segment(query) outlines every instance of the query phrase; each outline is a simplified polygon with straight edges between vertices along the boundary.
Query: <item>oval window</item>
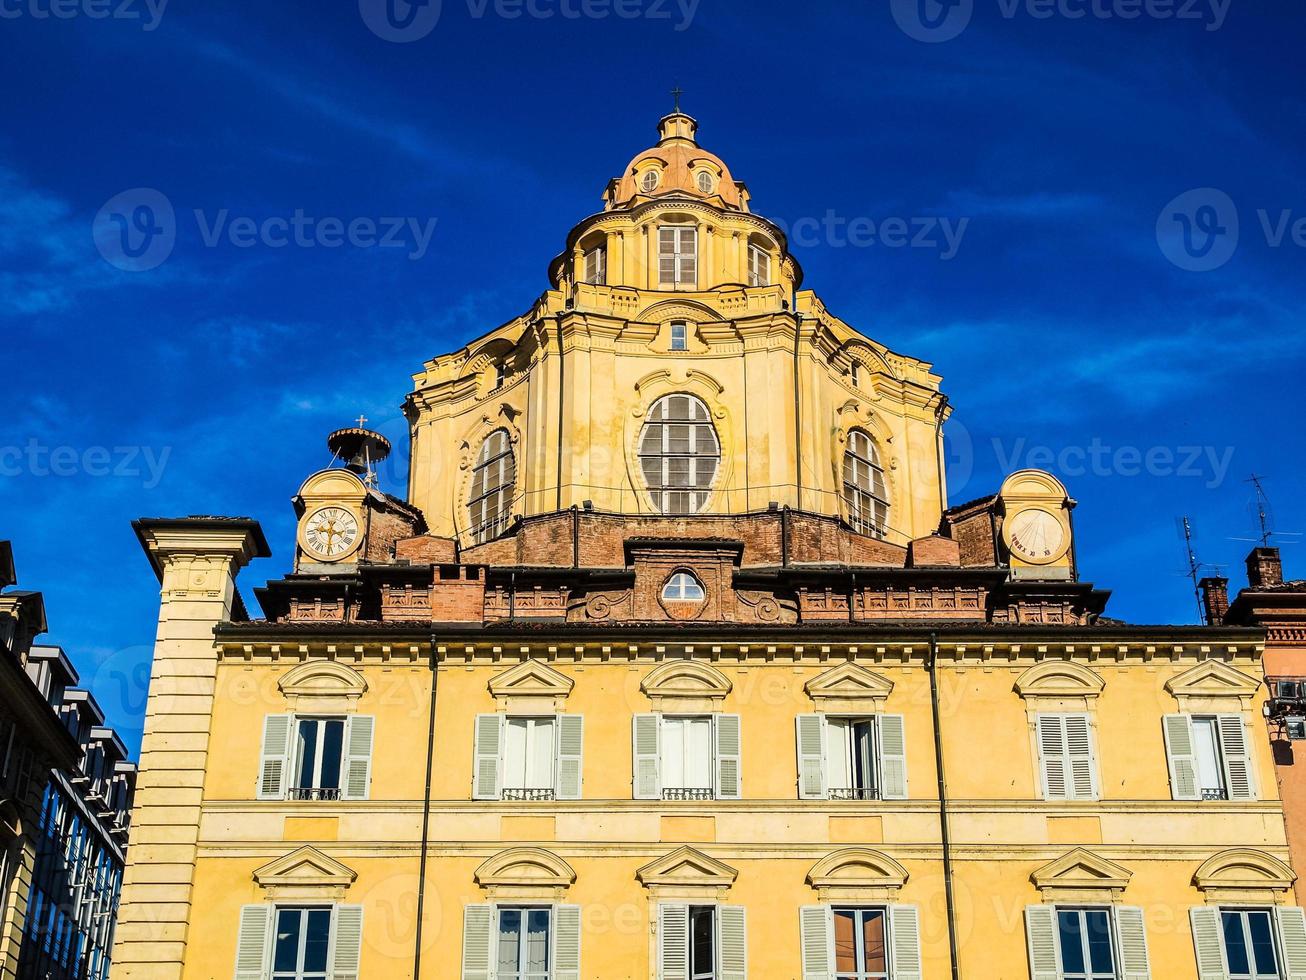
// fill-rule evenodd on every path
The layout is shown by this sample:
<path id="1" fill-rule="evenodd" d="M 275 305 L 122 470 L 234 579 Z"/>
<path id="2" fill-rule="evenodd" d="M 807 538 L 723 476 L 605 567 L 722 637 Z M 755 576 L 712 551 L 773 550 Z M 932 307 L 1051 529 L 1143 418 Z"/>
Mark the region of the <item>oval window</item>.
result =
<path id="1" fill-rule="evenodd" d="M 698 173 L 697 182 L 699 191 L 704 194 L 710 194 L 713 190 L 713 180 L 711 174 L 705 171 Z"/>
<path id="2" fill-rule="evenodd" d="M 697 578 L 688 572 L 681 571 L 673 574 L 667 581 L 662 591 L 662 599 L 670 601 L 702 601 L 705 597 L 705 590 Z"/>
<path id="3" fill-rule="evenodd" d="M 658 186 L 660 179 L 657 170 L 649 170 L 643 176 L 641 180 L 641 187 L 644 192 L 648 193 L 654 191 Z"/>

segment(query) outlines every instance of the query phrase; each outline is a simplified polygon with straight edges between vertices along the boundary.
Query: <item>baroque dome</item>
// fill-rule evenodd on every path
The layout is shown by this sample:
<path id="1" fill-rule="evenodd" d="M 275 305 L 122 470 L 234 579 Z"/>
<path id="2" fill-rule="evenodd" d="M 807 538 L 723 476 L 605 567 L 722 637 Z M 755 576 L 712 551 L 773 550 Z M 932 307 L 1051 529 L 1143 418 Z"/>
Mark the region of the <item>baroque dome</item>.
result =
<path id="1" fill-rule="evenodd" d="M 658 121 L 659 142 L 633 158 L 621 175 L 610 182 L 605 198 L 605 210 L 625 208 L 644 200 L 651 200 L 674 195 L 685 195 L 711 201 L 729 210 L 748 211 L 748 193 L 744 184 L 735 180 L 728 167 L 721 158 L 699 146 L 695 139 L 698 127 L 697 120 L 681 112 L 673 112 Z"/>

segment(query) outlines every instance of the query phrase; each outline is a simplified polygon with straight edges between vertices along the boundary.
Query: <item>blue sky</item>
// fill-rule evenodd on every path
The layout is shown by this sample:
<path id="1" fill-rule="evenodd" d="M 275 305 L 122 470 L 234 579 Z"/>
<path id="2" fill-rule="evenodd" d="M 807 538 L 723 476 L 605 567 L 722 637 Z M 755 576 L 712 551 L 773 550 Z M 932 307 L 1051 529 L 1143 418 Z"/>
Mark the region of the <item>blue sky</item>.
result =
<path id="1" fill-rule="evenodd" d="M 406 42 L 386 41 L 381 1 L 277 4 L 64 0 L 63 17 L 49 16 L 49 0 L 0 0 L 6 124 L 0 132 L 0 314 L 6 381 L 0 388 L 0 537 L 12 538 L 22 586 L 45 592 L 51 631 L 135 745 L 157 588 L 129 526 L 136 516 L 217 513 L 258 517 L 275 553 L 242 574 L 244 591 L 287 570 L 294 526 L 289 500 L 304 476 L 327 462 L 323 435 L 363 412 L 400 445 L 386 488 L 403 492 L 401 401 L 420 363 L 518 314 L 546 287 L 545 269 L 572 223 L 596 209 L 604 183 L 647 144 L 677 82 L 704 142 L 750 184 L 754 209 L 806 233 L 798 253 L 813 287 L 834 312 L 891 347 L 933 361 L 957 410 L 949 429 L 954 504 L 994 490 L 1007 470 L 1037 464 L 1063 473 L 1074 497 L 1083 576 L 1115 591 L 1109 612 L 1135 622 L 1192 622 L 1196 616 L 1174 519 L 1192 517 L 1201 558 L 1240 579 L 1252 526 L 1248 473 L 1264 474 L 1280 529 L 1306 531 L 1301 485 L 1306 227 L 1302 49 L 1306 12 L 1300 5 L 1150 0 L 956 0 L 818 4 L 708 0 L 453 0 L 417 9 Z M 164 197 L 176 213 L 171 252 L 144 272 L 91 229 L 105 203 L 142 187 Z M 277 248 L 277 227 L 297 214 L 355 224 L 354 242 L 333 247 L 329 224 Z M 1306 575 L 1306 548 L 1285 548 L 1288 571 Z M 405 218 L 394 248 L 379 245 L 390 217 Z M 903 221 L 921 247 L 900 244 L 893 219 Z M 949 251 L 941 229 L 962 230 Z"/>

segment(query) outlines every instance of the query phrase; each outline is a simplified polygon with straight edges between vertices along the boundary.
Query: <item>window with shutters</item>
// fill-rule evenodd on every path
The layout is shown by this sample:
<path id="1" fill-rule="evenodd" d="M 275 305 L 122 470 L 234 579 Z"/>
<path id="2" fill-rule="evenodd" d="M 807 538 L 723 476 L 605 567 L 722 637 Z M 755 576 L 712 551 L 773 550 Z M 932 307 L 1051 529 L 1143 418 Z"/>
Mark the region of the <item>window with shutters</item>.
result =
<path id="1" fill-rule="evenodd" d="M 555 797 L 555 762 L 556 752 L 555 719 L 551 716 L 535 718 L 507 718 L 504 745 L 502 797 L 508 800 L 549 800 Z"/>
<path id="2" fill-rule="evenodd" d="M 1242 714 L 1172 714 L 1163 718 L 1163 729 L 1170 771 L 1172 797 L 1178 800 L 1247 800 L 1255 798 L 1251 754 Z"/>
<path id="3" fill-rule="evenodd" d="M 658 228 L 658 266 L 659 286 L 676 289 L 694 289 L 697 284 L 697 228 L 692 225 L 668 225 Z"/>
<path id="4" fill-rule="evenodd" d="M 740 716 L 732 714 L 652 714 L 635 714 L 633 722 L 634 799 L 680 800 L 741 799 L 741 739 Z"/>
<path id="5" fill-rule="evenodd" d="M 606 248 L 602 246 L 595 246 L 584 253 L 584 282 L 591 284 L 606 284 Z"/>
<path id="6" fill-rule="evenodd" d="M 720 444 L 706 405 L 696 397 L 684 393 L 659 398 L 651 407 L 640 437 L 639 450 L 641 469 L 656 509 L 663 514 L 696 514 L 706 505 L 720 462 Z"/>
<path id="7" fill-rule="evenodd" d="M 295 754 L 293 764 L 294 779 L 287 796 L 293 800 L 339 800 L 342 794 L 341 776 L 344 762 L 346 722 L 344 718 L 300 718 L 296 719 Z"/>
<path id="8" fill-rule="evenodd" d="M 714 758 L 711 716 L 683 716 L 679 717 L 663 717 L 661 723 L 661 757 L 662 793 L 663 799 L 674 800 L 713 799 Z"/>
<path id="9" fill-rule="evenodd" d="M 799 799 L 857 800 L 907 799 L 907 777 L 905 753 L 905 726 L 902 714 L 839 716 L 816 714 L 796 716 Z"/>
<path id="10" fill-rule="evenodd" d="M 479 544 L 497 537 L 507 530 L 510 523 L 516 476 L 515 460 L 509 434 L 506 430 L 500 429 L 491 433 L 483 443 L 473 469 L 468 506 L 472 541 Z"/>
<path id="11" fill-rule="evenodd" d="M 1152 976 L 1143 910 L 1137 907 L 1114 905 L 1044 905 L 1027 906 L 1025 916 L 1031 977 L 1041 980 L 1136 980 Z"/>
<path id="12" fill-rule="evenodd" d="M 878 798 L 876 768 L 876 722 L 873 718 L 828 718 L 826 735 L 827 769 L 829 784 L 828 795 L 831 800 L 872 800 Z"/>
<path id="13" fill-rule="evenodd" d="M 551 957 L 552 909 L 547 907 L 497 907 L 498 918 L 496 948 L 497 980 L 551 980 Z"/>
<path id="14" fill-rule="evenodd" d="M 1110 908 L 1067 908 L 1057 907 L 1056 912 L 1058 943 L 1062 980 L 1117 980 Z"/>
<path id="15" fill-rule="evenodd" d="M 753 287 L 764 287 L 771 284 L 771 257 L 769 252 L 755 244 L 750 244 L 748 251 L 748 286 Z"/>
<path id="16" fill-rule="evenodd" d="M 835 980 L 890 980 L 885 908 L 841 908 L 837 907 L 832 910 L 835 971 Z"/>
<path id="17" fill-rule="evenodd" d="M 843 494 L 849 522 L 857 532 L 877 538 L 883 538 L 887 532 L 889 508 L 887 485 L 878 450 L 868 434 L 855 428 L 849 432 L 843 465 Z"/>
<path id="18" fill-rule="evenodd" d="M 1036 733 L 1043 798 L 1047 800 L 1085 800 L 1097 798 L 1098 782 L 1089 715 L 1077 713 L 1037 713 Z"/>
<path id="19" fill-rule="evenodd" d="M 1220 908 L 1219 913 L 1220 936 L 1229 980 L 1277 980 L 1280 975 L 1271 910 L 1250 908 Z"/>
<path id="20" fill-rule="evenodd" d="M 271 980 L 328 980 L 328 964 L 331 941 L 332 911 L 330 907 L 288 908 L 278 907 L 275 912 L 275 930 L 272 954 Z"/>

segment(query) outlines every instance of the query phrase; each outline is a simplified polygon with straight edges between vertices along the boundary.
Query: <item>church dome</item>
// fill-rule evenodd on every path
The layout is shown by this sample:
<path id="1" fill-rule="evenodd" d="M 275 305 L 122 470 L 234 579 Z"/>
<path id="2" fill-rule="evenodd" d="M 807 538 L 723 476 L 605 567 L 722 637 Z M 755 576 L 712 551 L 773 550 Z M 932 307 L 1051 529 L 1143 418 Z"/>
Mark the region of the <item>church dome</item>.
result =
<path id="1" fill-rule="evenodd" d="M 611 181 L 605 210 L 624 208 L 640 202 L 674 195 L 693 197 L 712 202 L 729 210 L 747 211 L 747 191 L 743 184 L 735 181 L 726 164 L 716 155 L 700 147 L 696 141 L 698 121 L 678 110 L 662 118 L 658 126 L 660 138 L 657 144 L 635 156 L 620 176 Z"/>

